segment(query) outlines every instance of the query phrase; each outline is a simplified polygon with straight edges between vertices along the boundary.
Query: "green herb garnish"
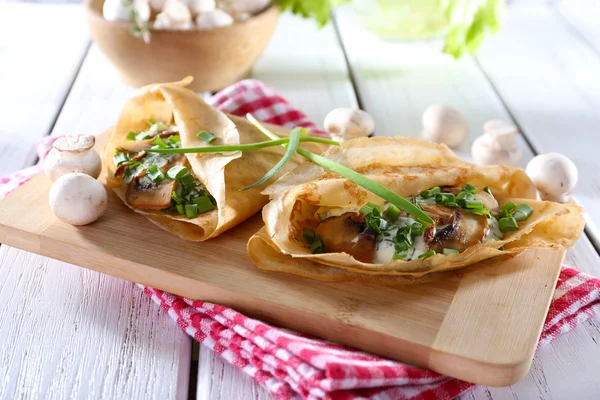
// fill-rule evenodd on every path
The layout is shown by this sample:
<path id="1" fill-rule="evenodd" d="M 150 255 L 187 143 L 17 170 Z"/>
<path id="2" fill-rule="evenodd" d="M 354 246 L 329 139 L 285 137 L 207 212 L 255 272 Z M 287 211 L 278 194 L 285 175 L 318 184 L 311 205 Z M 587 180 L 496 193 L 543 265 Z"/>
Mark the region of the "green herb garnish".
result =
<path id="1" fill-rule="evenodd" d="M 141 132 L 135 136 L 135 140 L 138 141 L 140 141 L 148 139 L 152 137 L 150 132 L 144 131 Z"/>
<path id="2" fill-rule="evenodd" d="M 215 207 L 210 198 L 208 195 L 202 195 L 193 199 L 193 203 L 197 205 L 198 209 L 197 208 L 198 214 L 200 214 L 205 213 L 209 211 L 211 211 L 215 209 Z"/>
<path id="3" fill-rule="evenodd" d="M 400 214 L 400 210 L 396 206 L 392 205 L 390 205 L 387 210 L 385 216 L 388 221 L 393 223 L 397 220 Z"/>
<path id="4" fill-rule="evenodd" d="M 136 133 L 132 131 L 131 131 L 127 133 L 126 138 L 130 140 L 135 140 L 136 138 Z"/>
<path id="5" fill-rule="evenodd" d="M 120 165 L 129 161 L 129 158 L 126 153 L 122 152 L 118 152 L 113 156 L 113 160 L 115 167 L 119 167 Z"/>
<path id="6" fill-rule="evenodd" d="M 434 188 L 424 191 L 419 195 L 422 199 L 426 199 L 434 197 L 439 194 L 441 193 L 441 191 L 440 187 L 434 187 Z"/>
<path id="7" fill-rule="evenodd" d="M 213 134 L 205 130 L 200 132 L 197 135 L 197 137 L 201 139 L 207 143 L 210 143 L 216 139 L 216 138 Z"/>
<path id="8" fill-rule="evenodd" d="M 196 204 L 187 204 L 184 206 L 185 210 L 185 214 L 187 218 L 193 218 L 197 217 L 198 213 L 198 205 Z"/>
<path id="9" fill-rule="evenodd" d="M 163 139 L 159 136 L 154 137 L 152 144 L 159 147 L 160 148 L 164 148 L 168 147 L 168 144 L 162 140 Z"/>
<path id="10" fill-rule="evenodd" d="M 365 218 L 366 230 L 368 230 L 380 234 L 387 225 L 386 221 L 383 217 L 381 207 L 372 203 L 368 203 L 359 210 L 360 214 L 365 214 Z"/>
<path id="11" fill-rule="evenodd" d="M 475 194 L 478 192 L 477 188 L 472 185 L 468 183 L 467 183 L 463 186 L 462 191 L 468 192 L 474 194 Z"/>
<path id="12" fill-rule="evenodd" d="M 189 172 L 188 168 L 187 168 L 183 166 L 175 166 L 171 168 L 170 168 L 167 174 L 168 177 L 173 180 L 177 180 L 188 174 Z"/>
<path id="13" fill-rule="evenodd" d="M 425 259 L 435 255 L 436 254 L 435 250 L 432 249 L 418 256 L 419 259 Z"/>
<path id="14" fill-rule="evenodd" d="M 501 218 L 498 220 L 499 228 L 503 233 L 511 231 L 514 231 L 518 230 L 518 226 L 517 222 L 515 218 L 509 215 Z"/>
<path id="15" fill-rule="evenodd" d="M 446 255 L 453 254 L 459 254 L 459 251 L 454 249 L 447 248 L 443 248 L 442 254 Z"/>
<path id="16" fill-rule="evenodd" d="M 515 207 L 513 214 L 513 218 L 514 217 L 516 221 L 523 221 L 527 219 L 533 212 L 533 208 L 527 204 L 520 204 Z"/>
<path id="17" fill-rule="evenodd" d="M 155 164 L 153 164 L 147 171 L 147 175 L 154 183 L 158 183 L 162 182 L 165 178 L 164 174 L 159 167 Z"/>
<path id="18" fill-rule="evenodd" d="M 492 192 L 490 188 L 488 187 L 490 186 L 487 186 L 482 190 L 487 193 L 491 196 L 494 197 Z"/>
<path id="19" fill-rule="evenodd" d="M 304 228 L 303 232 L 303 236 L 309 245 L 310 251 L 311 249 L 312 254 L 319 254 L 324 252 L 325 248 L 324 243 L 320 235 L 316 235 L 315 231 L 311 228 Z"/>

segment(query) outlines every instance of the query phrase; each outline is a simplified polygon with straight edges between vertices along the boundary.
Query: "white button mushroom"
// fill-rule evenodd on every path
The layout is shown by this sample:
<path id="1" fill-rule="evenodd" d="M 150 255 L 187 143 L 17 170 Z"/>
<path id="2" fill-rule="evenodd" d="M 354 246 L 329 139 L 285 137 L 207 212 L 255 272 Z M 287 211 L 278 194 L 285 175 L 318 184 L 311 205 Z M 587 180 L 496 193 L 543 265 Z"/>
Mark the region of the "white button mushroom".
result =
<path id="1" fill-rule="evenodd" d="M 49 197 L 49 203 L 52 210 L 56 217 L 64 222 L 74 225 L 85 225 L 96 221 L 105 211 L 107 207 L 107 194 L 105 188 L 100 182 L 88 175 L 80 173 L 71 173 L 62 176 L 54 182 L 50 190 Z"/>
<path id="2" fill-rule="evenodd" d="M 101 160 L 98 154 L 93 148 L 95 141 L 95 137 L 90 135 L 84 135 L 80 136 L 65 136 L 56 140 L 53 144 L 53 148 L 49 153 L 44 163 L 44 170 L 47 176 L 54 182 L 63 175 L 74 172 L 79 172 L 89 175 L 95 179 L 100 175 L 101 169 Z"/>
<path id="3" fill-rule="evenodd" d="M 472 156 L 476 163 L 484 165 L 514 165 L 518 164 L 522 153 L 515 142 L 516 136 L 519 132 L 517 127 L 513 123 L 497 120 L 493 120 L 485 123 L 483 127 L 484 134 L 475 140 L 472 145 L 471 152 Z"/>
<path id="4" fill-rule="evenodd" d="M 210 12 L 216 8 L 215 0 L 185 0 L 192 14 L 196 15 L 201 13 Z"/>
<path id="5" fill-rule="evenodd" d="M 439 104 L 435 104 L 428 107 L 423 114 L 422 119 L 423 130 L 422 135 L 424 139 L 439 143 L 443 143 L 451 147 L 458 147 L 468 135 L 469 131 L 469 127 L 468 122 L 464 116 L 459 111 L 452 107 Z"/>
<path id="6" fill-rule="evenodd" d="M 271 0 L 218 0 L 218 7 L 231 14 L 236 16 L 236 18 L 238 14 L 255 14 L 265 9 L 271 2 Z"/>
<path id="7" fill-rule="evenodd" d="M 125 21 L 129 20 L 130 10 L 123 4 L 122 0 L 106 0 L 103 5 L 103 15 L 106 20 L 111 21 Z"/>
<path id="8" fill-rule="evenodd" d="M 574 163 L 567 157 L 559 153 L 549 153 L 535 156 L 528 164 L 526 168 L 526 173 L 532 180 L 536 186 L 542 199 L 561 202 L 567 201 L 568 195 L 575 187 L 578 180 L 578 170 Z"/>
<path id="9" fill-rule="evenodd" d="M 182 0 L 166 0 L 163 11 L 157 15 L 153 27 L 158 30 L 162 29 L 167 30 L 189 30 L 193 28 L 192 17 L 191 13 L 187 5 Z"/>
<path id="10" fill-rule="evenodd" d="M 231 25 L 234 21 L 233 17 L 224 11 L 219 9 L 216 9 L 211 11 L 199 14 L 196 19 L 196 24 L 199 30 L 206 30 L 219 27 L 223 27 Z"/>
<path id="11" fill-rule="evenodd" d="M 371 115 L 364 111 L 359 109 L 349 107 L 335 108 L 327 114 L 324 121 L 325 130 L 331 135 L 332 139 L 341 142 L 360 137 L 367 137 L 373 133 L 375 126 L 375 122 Z"/>

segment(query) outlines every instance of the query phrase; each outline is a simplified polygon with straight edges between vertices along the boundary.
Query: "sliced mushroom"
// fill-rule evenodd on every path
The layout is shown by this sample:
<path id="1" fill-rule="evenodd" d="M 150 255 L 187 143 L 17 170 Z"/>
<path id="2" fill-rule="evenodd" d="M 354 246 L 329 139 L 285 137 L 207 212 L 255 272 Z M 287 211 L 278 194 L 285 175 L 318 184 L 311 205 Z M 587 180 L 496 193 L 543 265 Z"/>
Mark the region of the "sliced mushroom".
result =
<path id="1" fill-rule="evenodd" d="M 442 252 L 444 248 L 453 249 L 461 252 L 472 246 L 483 242 L 488 226 L 488 222 L 487 217 L 473 214 L 460 208 L 450 208 L 439 205 L 422 204 L 421 207 L 434 221 L 435 230 L 432 225 L 425 231 L 424 238 L 429 248 L 434 250 L 438 253 Z"/>
<path id="2" fill-rule="evenodd" d="M 344 252 L 349 254 L 361 262 L 372 263 L 376 242 L 376 235 L 368 231 L 363 232 L 365 225 L 364 215 L 357 213 L 345 213 L 343 215 L 326 219 L 317 226 L 315 230 L 316 234 L 321 236 L 325 245 L 325 252 Z"/>
<path id="3" fill-rule="evenodd" d="M 150 210 L 160 210 L 171 206 L 171 193 L 175 190 L 176 180 L 166 179 L 158 184 L 152 182 L 145 178 L 145 171 L 133 179 L 129 184 L 126 195 L 128 204 L 134 208 Z M 161 171 L 166 174 L 169 169 L 176 165 L 183 165 L 186 159 L 182 157 L 178 157 L 161 167 Z"/>

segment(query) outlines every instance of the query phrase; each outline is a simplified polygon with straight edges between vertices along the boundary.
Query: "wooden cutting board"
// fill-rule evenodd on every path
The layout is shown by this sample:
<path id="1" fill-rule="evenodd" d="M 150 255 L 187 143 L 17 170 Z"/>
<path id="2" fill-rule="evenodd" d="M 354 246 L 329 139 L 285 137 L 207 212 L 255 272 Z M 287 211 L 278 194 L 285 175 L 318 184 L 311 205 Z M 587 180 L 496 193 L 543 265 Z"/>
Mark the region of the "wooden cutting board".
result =
<path id="1" fill-rule="evenodd" d="M 497 265 L 482 264 L 442 275 L 438 281 L 408 285 L 380 285 L 354 282 L 340 283 L 324 283 L 287 274 L 263 271 L 256 268 L 246 254 L 247 239 L 263 225 L 259 215 L 214 240 L 201 243 L 185 241 L 158 228 L 142 216 L 131 211 L 109 190 L 108 211 L 99 221 L 87 226 L 75 227 L 55 219 L 48 205 L 48 193 L 51 183 L 42 173 L 0 201 L 0 242 L 8 245 L 188 297 L 227 305 L 253 317 L 278 325 L 479 384 L 498 386 L 510 385 L 524 377 L 530 366 L 564 256 L 564 251 L 533 250 Z"/>

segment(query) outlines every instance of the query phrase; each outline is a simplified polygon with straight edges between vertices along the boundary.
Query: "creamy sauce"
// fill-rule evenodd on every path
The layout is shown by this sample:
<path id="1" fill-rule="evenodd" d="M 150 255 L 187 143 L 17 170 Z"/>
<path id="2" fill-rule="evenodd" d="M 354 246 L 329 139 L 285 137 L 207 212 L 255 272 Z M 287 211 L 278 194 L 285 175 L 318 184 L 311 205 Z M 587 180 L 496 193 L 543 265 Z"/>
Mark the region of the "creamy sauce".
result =
<path id="1" fill-rule="evenodd" d="M 483 243 L 485 243 L 492 240 L 502 240 L 503 236 L 503 234 L 500 229 L 499 226 L 498 222 L 495 217 L 491 217 L 489 218 L 488 219 L 488 226 L 487 231 L 484 237 Z"/>
<path id="2" fill-rule="evenodd" d="M 399 217 L 387 230 L 378 235 L 373 258 L 375 263 L 385 264 L 393 261 L 395 250 L 394 243 L 389 239 L 394 238 L 399 228 L 406 226 L 406 217 Z M 425 253 L 429 250 L 423 236 L 418 236 L 413 238 L 413 246 L 402 255 L 405 261 L 417 259 L 420 255 Z"/>

